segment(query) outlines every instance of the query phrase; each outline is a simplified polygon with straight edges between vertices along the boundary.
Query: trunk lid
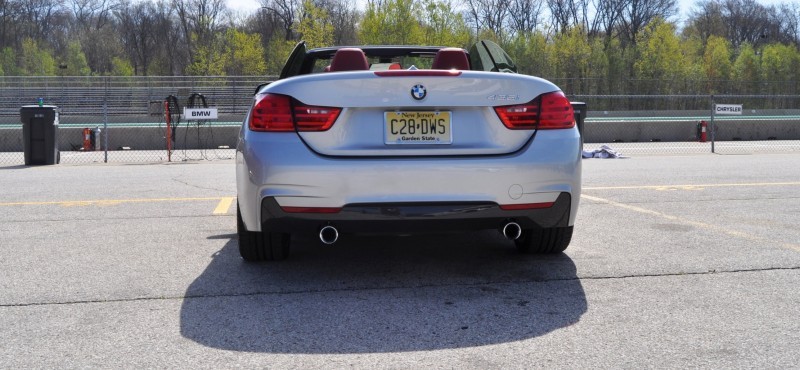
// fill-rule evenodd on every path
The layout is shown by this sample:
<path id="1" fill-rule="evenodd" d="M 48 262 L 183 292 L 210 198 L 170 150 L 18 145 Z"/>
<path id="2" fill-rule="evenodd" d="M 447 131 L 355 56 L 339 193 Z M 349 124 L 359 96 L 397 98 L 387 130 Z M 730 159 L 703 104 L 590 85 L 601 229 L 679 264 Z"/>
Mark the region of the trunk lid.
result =
<path id="1" fill-rule="evenodd" d="M 333 156 L 427 156 L 460 155 L 495 155 L 512 153 L 522 148 L 534 134 L 534 130 L 512 130 L 505 127 L 496 114 L 493 107 L 527 103 L 541 94 L 560 90 L 553 84 L 540 78 L 516 74 L 491 72 L 418 70 L 381 72 L 368 71 L 325 73 L 290 78 L 273 83 L 263 92 L 287 95 L 309 105 L 343 108 L 334 125 L 325 132 L 297 132 L 305 143 L 318 154 Z"/>

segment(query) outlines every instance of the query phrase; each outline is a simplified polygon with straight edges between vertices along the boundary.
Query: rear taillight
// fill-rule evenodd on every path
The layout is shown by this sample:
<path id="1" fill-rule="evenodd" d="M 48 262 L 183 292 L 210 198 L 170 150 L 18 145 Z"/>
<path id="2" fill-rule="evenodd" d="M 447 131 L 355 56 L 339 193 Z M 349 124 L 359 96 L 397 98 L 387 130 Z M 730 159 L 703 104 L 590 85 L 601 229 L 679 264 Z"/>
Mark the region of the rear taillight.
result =
<path id="1" fill-rule="evenodd" d="M 573 109 L 569 101 L 561 91 L 544 94 L 539 96 L 533 100 L 525 104 L 495 107 L 495 111 L 500 119 L 507 128 L 512 129 L 528 130 L 533 129 L 568 129 L 575 126 Z"/>
<path id="2" fill-rule="evenodd" d="M 340 108 L 315 106 L 307 105 L 293 99 L 294 118 L 298 131 L 325 131 L 331 128 L 338 116 L 341 110 Z"/>
<path id="3" fill-rule="evenodd" d="M 298 131 L 325 131 L 331 128 L 342 108 L 310 106 L 288 96 L 275 94 L 265 94 L 257 97 L 251 113 L 249 124 L 250 129 L 254 131 L 279 132 L 295 131 L 295 126 Z"/>
<path id="4" fill-rule="evenodd" d="M 256 131 L 282 132 L 289 131 L 294 131 L 294 127 L 291 108 L 291 100 L 288 96 L 271 94 L 258 95 L 251 113 L 249 126 L 251 130 Z"/>

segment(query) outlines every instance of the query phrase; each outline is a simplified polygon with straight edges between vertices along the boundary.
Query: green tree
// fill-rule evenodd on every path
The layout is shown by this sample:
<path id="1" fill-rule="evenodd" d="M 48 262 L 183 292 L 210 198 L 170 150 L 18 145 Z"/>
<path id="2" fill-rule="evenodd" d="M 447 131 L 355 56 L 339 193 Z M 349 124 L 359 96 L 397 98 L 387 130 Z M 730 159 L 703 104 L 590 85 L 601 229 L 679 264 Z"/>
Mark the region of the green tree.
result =
<path id="1" fill-rule="evenodd" d="M 771 44 L 764 47 L 762 59 L 764 78 L 771 80 L 791 80 L 797 77 L 795 66 L 797 62 L 798 55 L 796 47 L 780 44 Z"/>
<path id="2" fill-rule="evenodd" d="M 448 46 L 461 47 L 465 48 L 469 47 L 471 37 L 469 28 L 464 20 L 463 16 L 454 10 L 452 3 L 448 0 L 423 0 L 422 6 L 424 9 L 422 22 L 424 26 L 423 37 L 422 43 L 426 45 Z"/>
<path id="3" fill-rule="evenodd" d="M 641 34 L 636 46 L 637 58 L 634 63 L 634 73 L 637 78 L 658 81 L 648 85 L 652 87 L 648 93 L 672 93 L 675 88 L 672 83 L 681 77 L 684 66 L 684 57 L 681 50 L 680 41 L 676 35 L 674 25 L 658 18 L 646 26 Z"/>
<path id="4" fill-rule="evenodd" d="M 134 69 L 131 63 L 126 59 L 118 57 L 114 57 L 112 60 L 112 66 L 111 75 L 116 76 L 126 76 L 126 77 L 134 75 Z"/>
<path id="5" fill-rule="evenodd" d="M 272 75 L 279 75 L 289 56 L 297 42 L 285 40 L 283 36 L 275 34 L 271 39 L 267 50 L 266 69 L 267 74 Z"/>
<path id="6" fill-rule="evenodd" d="M 33 76 L 55 76 L 56 64 L 54 59 L 50 52 L 44 49 L 41 49 L 36 41 L 30 38 L 27 38 L 22 41 L 19 63 L 20 75 Z"/>
<path id="7" fill-rule="evenodd" d="M 205 76 L 221 76 L 225 75 L 226 55 L 224 51 L 223 35 L 217 35 L 211 40 L 207 40 L 203 43 L 195 43 L 196 47 L 193 62 L 186 68 L 186 73 L 190 75 Z"/>
<path id="8" fill-rule="evenodd" d="M 413 0 L 387 0 L 383 2 L 369 2 L 360 26 L 359 36 L 362 43 L 375 45 L 386 44 L 407 45 L 420 44 L 424 42 L 424 35 L 420 26 L 421 22 L 418 16 L 420 6 Z"/>
<path id="9" fill-rule="evenodd" d="M 604 43 L 604 52 L 607 62 L 607 73 L 605 77 L 605 90 L 609 93 L 614 94 L 620 91 L 626 91 L 631 77 L 631 69 L 627 60 L 634 59 L 630 57 L 636 51 L 631 47 L 626 49 L 622 44 L 618 38 L 609 38 L 603 37 Z M 634 94 L 636 90 L 627 90 Z"/>
<path id="10" fill-rule="evenodd" d="M 729 80 L 732 68 L 731 61 L 731 53 L 728 41 L 721 37 L 712 35 L 708 38 L 703 59 L 703 68 L 708 79 L 713 80 Z"/>
<path id="11" fill-rule="evenodd" d="M 609 74 L 610 62 L 606 54 L 606 46 L 602 37 L 595 37 L 590 40 L 590 55 L 588 61 L 587 77 L 589 78 L 585 87 L 587 93 L 592 93 L 597 94 L 608 93 L 603 89 L 604 85 L 603 80 L 606 79 Z"/>
<path id="12" fill-rule="evenodd" d="M 707 41 L 705 51 L 703 55 L 703 71 L 707 80 L 707 92 L 712 94 L 717 93 L 727 93 L 731 91 L 730 79 L 732 68 L 730 47 L 729 42 L 722 37 L 711 35 Z"/>
<path id="13" fill-rule="evenodd" d="M 5 75 L 10 76 L 16 76 L 20 75 L 19 69 L 17 65 L 16 58 L 16 54 L 14 50 L 10 47 L 4 47 L 0 53 L 0 67 L 4 72 Z"/>
<path id="14" fill-rule="evenodd" d="M 550 65 L 547 59 L 547 38 L 542 32 L 536 31 L 532 33 L 517 32 L 511 40 L 503 46 L 505 50 L 517 64 L 519 73 L 538 76 L 552 76 Z"/>
<path id="15" fill-rule="evenodd" d="M 333 45 L 334 33 L 334 27 L 330 16 L 325 9 L 315 6 L 311 0 L 305 0 L 302 7 L 301 18 L 295 25 L 295 31 L 301 35 L 301 39 L 305 41 L 308 48 L 313 48 Z"/>
<path id="16" fill-rule="evenodd" d="M 740 92 L 746 93 L 749 92 L 754 93 L 758 91 L 758 82 L 761 76 L 760 69 L 760 65 L 758 56 L 753 48 L 750 44 L 745 42 L 740 46 L 738 55 L 733 64 L 732 79 L 736 81 L 739 88 Z"/>
<path id="17" fill-rule="evenodd" d="M 700 81 L 704 79 L 703 61 L 704 47 L 703 38 L 694 35 L 681 40 L 680 46 L 684 57 L 683 75 L 685 80 L 690 81 Z"/>
<path id="18" fill-rule="evenodd" d="M 66 69 L 61 72 L 63 75 L 70 76 L 87 76 L 91 74 L 91 70 L 88 65 L 86 57 L 82 50 L 80 43 L 77 41 L 72 41 L 67 45 L 66 54 L 61 65 L 66 65 Z"/>
<path id="19" fill-rule="evenodd" d="M 250 34 L 230 28 L 226 33 L 226 52 L 228 55 L 226 62 L 225 69 L 228 75 L 262 75 L 266 73 L 267 65 L 264 59 L 264 49 L 262 45 L 260 34 Z"/>
<path id="20" fill-rule="evenodd" d="M 585 93 L 581 89 L 582 85 L 581 80 L 589 76 L 589 61 L 592 51 L 588 41 L 588 38 L 582 27 L 574 27 L 560 33 L 556 36 L 547 53 L 550 64 L 555 68 L 555 77 L 566 79 L 559 85 L 563 90 L 571 94 Z"/>

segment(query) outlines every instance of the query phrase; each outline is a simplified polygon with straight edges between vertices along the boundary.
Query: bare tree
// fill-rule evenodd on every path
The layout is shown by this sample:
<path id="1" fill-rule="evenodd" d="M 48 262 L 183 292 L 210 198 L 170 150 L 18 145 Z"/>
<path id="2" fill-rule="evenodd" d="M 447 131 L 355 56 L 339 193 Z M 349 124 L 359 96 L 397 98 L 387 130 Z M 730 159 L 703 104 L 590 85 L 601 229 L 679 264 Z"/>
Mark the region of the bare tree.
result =
<path id="1" fill-rule="evenodd" d="M 626 7 L 624 8 L 620 22 L 622 30 L 623 41 L 625 41 L 635 45 L 639 34 L 644 28 L 648 24 L 657 17 L 661 17 L 666 19 L 674 16 L 677 12 L 676 0 L 630 0 Z"/>
<path id="2" fill-rule="evenodd" d="M 224 0 L 172 0 L 172 4 L 174 8 L 181 27 L 183 40 L 188 49 L 189 59 L 193 61 L 196 43 L 205 40 L 210 40 L 219 29 L 222 21 L 222 15 L 227 10 Z"/>
<path id="3" fill-rule="evenodd" d="M 595 15 L 588 24 L 587 30 L 591 36 L 602 32 L 607 40 L 611 39 L 615 30 L 620 23 L 625 9 L 631 0 L 593 0 Z"/>
<path id="4" fill-rule="evenodd" d="M 482 29 L 490 30 L 499 37 L 503 37 L 509 13 L 510 4 L 512 0 L 467 0 L 467 6 L 469 14 L 477 33 Z"/>
<path id="5" fill-rule="evenodd" d="M 325 10 L 329 15 L 334 28 L 333 41 L 335 45 L 354 45 L 357 41 L 357 32 L 356 27 L 359 15 L 355 7 L 354 3 L 347 0 L 316 0 L 315 5 L 320 8 Z"/>
<path id="6" fill-rule="evenodd" d="M 294 24 L 298 17 L 298 13 L 302 3 L 298 0 L 261 0 L 262 8 L 269 13 L 273 20 L 277 20 L 282 27 L 285 36 L 285 40 L 294 40 L 293 29 Z"/>
<path id="7" fill-rule="evenodd" d="M 712 35 L 723 37 L 731 42 L 733 47 L 737 47 L 745 42 L 755 45 L 761 43 L 766 39 L 781 42 L 791 42 L 795 41 L 795 36 L 788 33 L 786 10 L 790 8 L 788 4 L 783 7 L 784 11 L 780 11 L 774 7 L 766 7 L 753 0 L 710 0 L 698 3 L 698 10 L 692 13 L 689 19 L 690 26 L 705 40 Z"/>
<path id="8" fill-rule="evenodd" d="M 135 75 L 147 75 L 149 66 L 155 52 L 155 36 L 154 32 L 156 19 L 155 10 L 153 4 L 149 2 L 141 2 L 134 5 L 126 4 L 115 13 L 119 22 L 119 30 L 123 45 L 133 66 Z"/>
<path id="9" fill-rule="evenodd" d="M 531 33 L 539 27 L 541 17 L 544 3 L 543 0 L 512 0 L 510 4 L 509 14 L 510 22 L 510 28 L 517 33 Z"/>
<path id="10" fill-rule="evenodd" d="M 567 30 L 572 27 L 581 23 L 582 17 L 581 4 L 586 2 L 582 0 L 575 1 L 571 0 L 547 0 L 547 4 L 549 9 L 553 26 L 555 28 L 554 32 L 562 32 Z"/>
<path id="11" fill-rule="evenodd" d="M 71 7 L 73 16 L 78 26 L 86 30 L 92 29 L 97 30 L 108 24 L 111 19 L 113 10 L 120 4 L 113 0 L 71 0 Z"/>
<path id="12" fill-rule="evenodd" d="M 793 42 L 796 46 L 800 46 L 800 4 L 796 3 L 787 3 L 780 5 L 778 12 L 781 21 L 782 29 L 782 33 L 792 38 L 791 42 Z"/>

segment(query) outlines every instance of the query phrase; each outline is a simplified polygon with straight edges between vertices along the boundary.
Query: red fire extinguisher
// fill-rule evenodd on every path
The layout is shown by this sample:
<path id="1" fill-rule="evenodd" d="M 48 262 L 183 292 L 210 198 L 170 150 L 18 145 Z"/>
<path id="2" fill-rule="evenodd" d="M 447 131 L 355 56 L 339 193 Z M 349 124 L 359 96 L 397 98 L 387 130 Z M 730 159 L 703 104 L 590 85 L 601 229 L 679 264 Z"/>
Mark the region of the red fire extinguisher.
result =
<path id="1" fill-rule="evenodd" d="M 94 134 L 92 129 L 88 128 L 84 128 L 83 131 L 83 151 L 94 151 L 95 147 L 93 138 Z"/>
<path id="2" fill-rule="evenodd" d="M 704 121 L 700 121 L 699 126 L 700 130 L 699 137 L 699 141 L 703 143 L 707 141 L 707 122 L 703 120 Z"/>

